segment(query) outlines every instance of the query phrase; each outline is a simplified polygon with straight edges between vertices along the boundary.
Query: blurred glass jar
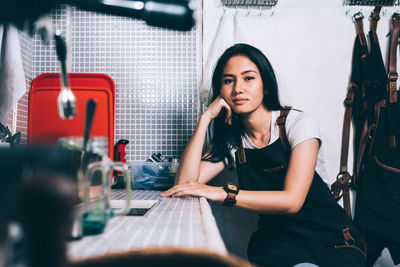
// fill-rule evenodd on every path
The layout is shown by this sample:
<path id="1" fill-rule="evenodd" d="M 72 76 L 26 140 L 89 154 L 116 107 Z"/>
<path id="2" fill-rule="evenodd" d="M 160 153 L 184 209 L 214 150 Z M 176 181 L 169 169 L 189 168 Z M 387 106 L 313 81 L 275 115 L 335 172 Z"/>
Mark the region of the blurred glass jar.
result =
<path id="1" fill-rule="evenodd" d="M 80 151 L 81 159 L 81 168 L 77 175 L 78 187 L 78 193 L 83 203 L 84 212 L 82 225 L 83 235 L 88 235 L 101 233 L 105 227 L 109 218 L 115 215 L 123 215 L 129 212 L 130 207 L 131 189 L 131 175 L 128 166 L 120 162 L 114 162 L 107 156 L 108 152 L 108 140 L 104 137 L 97 137 L 91 138 L 88 142 L 88 151 L 82 155 L 83 137 L 65 137 L 59 139 L 59 145 L 64 148 L 73 151 Z M 118 209 L 111 209 L 110 205 L 111 191 L 111 182 L 113 170 L 120 171 L 123 175 L 126 184 L 125 193 L 125 205 Z"/>

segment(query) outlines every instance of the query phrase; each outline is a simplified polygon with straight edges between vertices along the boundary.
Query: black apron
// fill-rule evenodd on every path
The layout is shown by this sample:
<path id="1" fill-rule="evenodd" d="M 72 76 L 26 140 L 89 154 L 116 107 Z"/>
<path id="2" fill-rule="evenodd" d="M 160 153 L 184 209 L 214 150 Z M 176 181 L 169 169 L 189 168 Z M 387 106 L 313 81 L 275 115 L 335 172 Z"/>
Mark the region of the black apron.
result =
<path id="1" fill-rule="evenodd" d="M 363 231 L 367 249 L 367 266 L 373 266 L 383 249 L 387 247 L 395 264 L 400 264 L 400 154 L 400 148 L 391 148 L 389 142 L 389 132 L 397 136 L 397 143 L 400 143 L 400 103 L 395 103 L 384 105 L 379 102 L 387 97 L 387 76 L 380 48 L 379 42 L 373 38 L 374 33 L 370 31 L 369 35 L 370 51 L 366 59 L 359 59 L 360 63 L 364 65 L 363 89 L 366 102 L 362 105 L 364 109 L 356 109 L 355 111 L 368 119 L 368 134 L 361 138 L 361 142 L 355 137 L 355 143 L 364 143 L 364 152 L 355 156 L 355 164 L 358 168 L 356 187 L 357 192 L 354 216 L 354 221 Z M 362 129 L 355 129 L 361 134 Z M 361 158 L 357 164 L 357 157 Z M 363 98 L 359 96 L 361 103 Z"/>
<path id="2" fill-rule="evenodd" d="M 252 234 L 248 248 L 249 260 L 261 266 L 291 266 L 303 262 L 313 263 L 321 267 L 330 266 L 365 266 L 364 249 L 360 233 L 346 213 L 336 202 L 327 186 L 315 171 L 314 177 L 307 196 L 302 208 L 294 215 L 259 215 L 258 230 Z M 290 148 L 286 152 L 281 138 L 271 144 L 261 149 L 243 149 L 240 145 L 236 154 L 236 165 L 240 189 L 246 190 L 269 191 L 283 190 L 283 187 L 290 155 Z"/>

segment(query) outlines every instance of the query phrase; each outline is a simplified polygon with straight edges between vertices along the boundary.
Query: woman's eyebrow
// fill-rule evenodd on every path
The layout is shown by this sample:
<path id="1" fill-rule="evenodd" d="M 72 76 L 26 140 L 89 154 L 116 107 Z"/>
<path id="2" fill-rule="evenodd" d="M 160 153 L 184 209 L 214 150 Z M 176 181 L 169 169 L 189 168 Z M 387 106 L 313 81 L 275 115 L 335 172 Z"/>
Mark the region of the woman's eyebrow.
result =
<path id="1" fill-rule="evenodd" d="M 245 70 L 247 71 L 243 71 L 241 74 L 241 75 L 251 72 L 257 73 L 257 71 L 253 70 Z M 223 74 L 223 77 L 228 77 L 226 76 L 231 77 L 235 77 L 233 76 L 235 75 L 231 74 L 227 73 L 229 74 Z"/>
<path id="2" fill-rule="evenodd" d="M 258 73 L 254 70 L 247 70 L 241 73 L 242 75 L 250 72 Z"/>

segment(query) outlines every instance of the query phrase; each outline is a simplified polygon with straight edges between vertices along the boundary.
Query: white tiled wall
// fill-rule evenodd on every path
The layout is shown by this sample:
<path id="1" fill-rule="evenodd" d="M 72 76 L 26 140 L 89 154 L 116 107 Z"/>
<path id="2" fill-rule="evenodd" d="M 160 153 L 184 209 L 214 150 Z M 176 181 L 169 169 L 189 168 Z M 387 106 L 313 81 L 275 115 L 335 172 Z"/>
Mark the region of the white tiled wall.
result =
<path id="1" fill-rule="evenodd" d="M 119 139 L 127 139 L 131 142 L 127 147 L 127 157 L 128 161 L 144 160 L 154 152 L 160 152 L 164 155 L 172 157 L 179 157 L 191 135 L 197 122 L 198 102 L 196 50 L 197 44 L 196 28 L 188 32 L 181 32 L 146 26 L 144 22 L 127 18 L 100 14 L 78 10 L 70 7 L 62 6 L 50 14 L 56 29 L 60 29 L 69 44 L 70 60 L 69 64 L 71 72 L 87 72 L 104 73 L 110 76 L 116 84 L 115 135 L 115 142 Z M 60 72 L 59 64 L 56 56 L 54 44 L 44 45 L 38 36 L 22 38 L 28 41 L 28 47 L 23 46 L 24 54 L 30 56 L 24 56 L 23 61 L 27 69 L 28 85 L 39 74 L 49 72 Z M 26 124 L 27 116 L 19 116 L 18 121 L 21 127 Z M 20 101 L 23 106 L 18 112 L 22 114 L 26 112 L 26 102 Z M 26 143 L 26 131 L 23 136 Z"/>

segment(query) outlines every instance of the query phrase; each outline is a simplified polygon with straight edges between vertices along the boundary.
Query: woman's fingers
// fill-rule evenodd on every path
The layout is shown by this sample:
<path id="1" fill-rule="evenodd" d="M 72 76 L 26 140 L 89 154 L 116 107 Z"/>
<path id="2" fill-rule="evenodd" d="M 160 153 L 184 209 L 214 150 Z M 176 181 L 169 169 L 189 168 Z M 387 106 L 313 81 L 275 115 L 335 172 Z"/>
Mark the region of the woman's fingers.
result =
<path id="1" fill-rule="evenodd" d="M 161 193 L 160 196 L 164 197 L 173 196 L 179 192 L 181 192 L 185 191 L 188 187 L 192 186 L 192 182 L 188 182 L 190 183 L 185 183 L 176 185 L 169 189 Z"/>
<path id="2" fill-rule="evenodd" d="M 161 197 L 168 197 L 173 195 L 173 188 L 171 188 L 165 191 L 160 194 Z"/>
<path id="3" fill-rule="evenodd" d="M 194 182 L 189 182 L 191 183 L 187 183 L 176 185 L 162 193 L 161 194 L 160 196 L 164 197 L 173 196 L 202 196 L 200 188 L 204 187 L 204 184 L 202 184 Z"/>
<path id="4" fill-rule="evenodd" d="M 180 184 L 176 185 L 169 189 L 161 193 L 160 196 L 165 197 L 172 196 L 177 192 L 181 190 L 182 186 L 189 184 L 187 183 L 183 183 L 185 184 Z"/>
<path id="5" fill-rule="evenodd" d="M 227 111 L 227 112 L 225 120 L 225 124 L 226 123 L 230 125 L 232 124 L 232 110 L 230 106 L 225 102 L 224 108 L 225 107 Z"/>
<path id="6" fill-rule="evenodd" d="M 226 123 L 230 124 L 231 120 L 231 109 L 230 107 L 224 99 L 220 96 L 218 96 L 210 105 L 205 112 L 211 120 L 215 119 L 221 112 L 221 111 L 224 107 L 227 111 Z"/>
<path id="7" fill-rule="evenodd" d="M 225 111 L 226 109 L 226 112 L 225 123 L 231 125 L 232 123 L 232 110 L 231 108 L 225 100 L 225 99 L 220 96 L 217 96 L 219 97 L 215 100 L 218 100 L 219 108 L 218 115 L 224 107 Z"/>
<path id="8" fill-rule="evenodd" d="M 226 192 L 224 191 L 222 187 L 218 187 L 210 186 L 196 182 L 192 182 L 188 183 L 182 184 L 177 185 L 166 191 L 161 194 L 162 197 L 172 196 L 173 197 L 187 197 L 189 196 L 204 197 L 212 201 L 220 201 L 220 202 L 224 200 L 226 196 Z"/>

